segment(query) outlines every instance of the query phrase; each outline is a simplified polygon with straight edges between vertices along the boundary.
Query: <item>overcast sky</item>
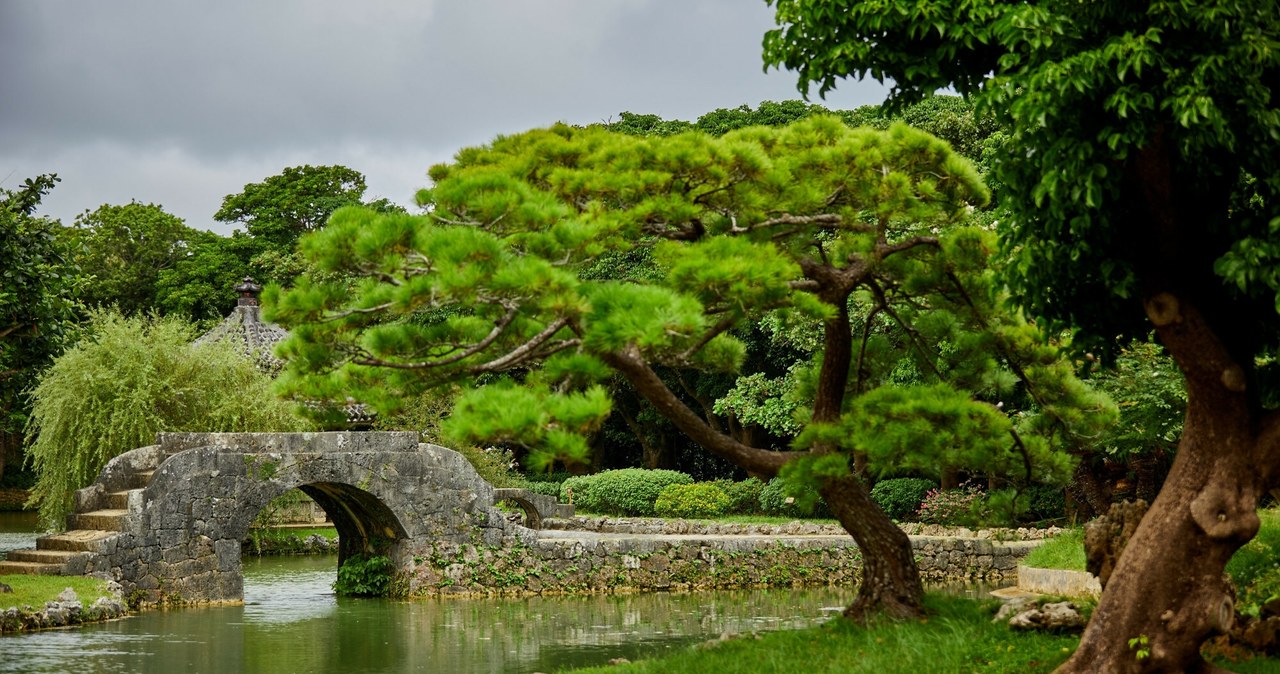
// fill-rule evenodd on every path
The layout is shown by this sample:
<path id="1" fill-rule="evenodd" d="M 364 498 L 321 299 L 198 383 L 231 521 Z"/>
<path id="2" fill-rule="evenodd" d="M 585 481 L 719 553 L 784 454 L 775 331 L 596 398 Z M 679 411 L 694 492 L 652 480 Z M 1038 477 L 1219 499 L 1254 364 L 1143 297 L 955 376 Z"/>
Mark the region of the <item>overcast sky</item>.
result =
<path id="1" fill-rule="evenodd" d="M 159 204 L 194 227 L 230 232 L 212 219 L 223 197 L 296 164 L 343 164 L 366 174 L 367 195 L 410 205 L 429 165 L 450 159 L 458 149 L 557 121 L 579 124 L 608 120 L 624 110 L 690 121 L 713 109 L 799 97 L 793 72 L 762 72 L 761 39 L 772 24 L 772 10 L 761 0 L 218 0 L 212 3 L 165 0 L 0 0 L 0 186 L 12 189 L 36 174 L 54 172 L 63 178 L 40 211 L 69 223 L 84 210 L 133 200 Z M 887 89 L 877 83 L 850 81 L 823 102 L 834 109 L 881 102 Z"/>

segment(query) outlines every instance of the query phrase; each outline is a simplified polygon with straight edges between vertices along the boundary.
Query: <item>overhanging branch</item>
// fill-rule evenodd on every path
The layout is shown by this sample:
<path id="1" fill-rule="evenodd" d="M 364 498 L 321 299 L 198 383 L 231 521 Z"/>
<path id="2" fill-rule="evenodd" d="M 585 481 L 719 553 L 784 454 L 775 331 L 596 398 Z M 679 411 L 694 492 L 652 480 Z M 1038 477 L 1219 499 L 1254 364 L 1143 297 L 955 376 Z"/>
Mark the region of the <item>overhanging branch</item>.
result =
<path id="1" fill-rule="evenodd" d="M 716 432 L 673 393 L 648 365 L 635 347 L 631 346 L 620 351 L 601 354 L 602 359 L 626 378 L 641 396 L 648 400 L 663 417 L 668 419 L 687 436 L 705 449 L 750 471 L 769 476 L 776 475 L 783 465 L 796 457 L 798 453 L 781 453 L 748 446 L 725 434 Z"/>

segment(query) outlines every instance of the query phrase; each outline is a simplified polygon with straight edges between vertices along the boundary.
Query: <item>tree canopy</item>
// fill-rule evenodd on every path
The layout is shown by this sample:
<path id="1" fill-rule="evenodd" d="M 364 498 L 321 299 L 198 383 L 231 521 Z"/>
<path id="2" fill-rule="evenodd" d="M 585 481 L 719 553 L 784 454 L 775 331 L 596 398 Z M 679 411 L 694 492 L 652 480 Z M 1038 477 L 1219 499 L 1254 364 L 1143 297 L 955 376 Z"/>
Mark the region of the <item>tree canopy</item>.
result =
<path id="1" fill-rule="evenodd" d="M 1276 274 L 1280 224 L 1275 205 L 1280 181 L 1280 111 L 1274 94 L 1280 73 L 1280 6 L 1266 0 L 1235 2 L 1046 2 L 1028 3 L 882 0 L 838 8 L 812 0 L 773 0 L 779 27 L 764 37 L 765 63 L 795 69 L 804 90 L 813 82 L 825 93 L 847 76 L 893 79 L 897 101 L 916 100 L 946 86 L 967 95 L 1009 130 L 1009 141 L 995 163 L 1008 216 L 1001 222 L 1006 249 L 1014 260 L 1007 276 L 1020 302 L 1049 325 L 1078 328 L 1076 343 L 1106 354 L 1153 329 L 1187 378 L 1188 409 L 1176 461 L 1161 493 L 1125 548 L 1080 646 L 1064 671 L 1198 671 L 1204 667 L 1199 644 L 1232 622 L 1230 591 L 1218 580 L 1227 557 L 1256 532 L 1259 495 L 1280 485 L 1280 419 L 1274 406 L 1280 277 Z M 1140 633 L 1150 639 L 1150 661 L 1136 662 L 1124 640 Z"/>
<path id="2" fill-rule="evenodd" d="M 418 195 L 428 215 L 385 214 L 342 208 L 325 229 L 301 240 L 300 248 L 319 270 L 359 279 L 355 287 L 303 278 L 291 291 L 271 287 L 264 297 L 271 317 L 293 328 L 279 352 L 289 363 L 281 385 L 294 396 L 340 399 L 347 394 L 386 410 L 428 387 L 459 383 L 479 385 L 462 396 L 448 422 L 455 438 L 523 444 L 535 465 L 585 456 L 584 434 L 597 428 L 612 405 L 602 381 L 617 372 L 662 415 L 703 448 L 767 476 L 792 463 L 794 478 L 812 480 L 861 544 L 875 548 L 879 534 L 892 530 L 892 551 L 874 558 L 904 574 L 909 610 L 919 610 L 919 583 L 907 538 L 872 504 L 850 461 L 861 454 L 872 470 L 970 463 L 1007 473 L 1061 474 L 1070 462 L 1053 451 L 1107 415 L 1106 405 L 1086 394 L 1030 325 L 999 311 L 987 267 L 991 233 L 960 226 L 987 194 L 973 167 L 936 138 L 899 124 L 884 131 L 850 128 L 834 117 L 815 117 L 781 128 L 747 127 L 716 137 L 694 132 L 662 137 L 634 137 L 601 129 L 560 126 L 504 137 L 430 170 L 434 185 Z M 737 373 L 746 349 L 737 331 L 767 318 L 783 331 L 810 331 L 819 346 L 802 376 L 799 453 L 748 445 L 676 395 L 658 370 Z M 995 403 L 1020 381 L 1036 380 L 1041 427 L 1024 441 Z M 622 279 L 596 276 L 599 259 L 639 249 L 652 252 L 653 274 Z M 895 364 L 915 371 L 888 388 Z"/>
<path id="3" fill-rule="evenodd" d="M 68 232 L 76 251 L 76 259 L 84 273 L 90 277 L 84 291 L 84 302 L 92 307 L 116 306 L 128 314 L 144 313 L 158 306 L 157 280 L 164 271 L 170 269 L 187 256 L 192 240 L 198 237 L 198 232 L 186 226 L 182 219 L 166 212 L 160 205 L 132 202 L 125 205 L 103 205 L 91 212 L 87 211 L 76 218 L 75 227 Z"/>
<path id="4" fill-rule="evenodd" d="M 283 250 L 291 250 L 299 235 L 322 228 L 332 212 L 343 206 L 361 203 L 366 187 L 365 176 L 358 171 L 339 165 L 323 166 L 286 167 L 280 174 L 268 177 L 261 182 L 247 184 L 241 193 L 226 196 L 213 219 L 223 222 L 244 224 L 248 234 L 263 242 Z"/>
<path id="5" fill-rule="evenodd" d="M 37 375 L 75 334 L 81 284 L 80 274 L 64 242 L 58 237 L 58 222 L 34 215 L 41 201 L 58 181 L 57 175 L 42 175 L 28 180 L 17 190 L 0 189 L 0 287 L 0 476 L 3 474 L 10 447 L 17 444 L 26 421 L 29 407 L 23 393 L 35 380 Z"/>

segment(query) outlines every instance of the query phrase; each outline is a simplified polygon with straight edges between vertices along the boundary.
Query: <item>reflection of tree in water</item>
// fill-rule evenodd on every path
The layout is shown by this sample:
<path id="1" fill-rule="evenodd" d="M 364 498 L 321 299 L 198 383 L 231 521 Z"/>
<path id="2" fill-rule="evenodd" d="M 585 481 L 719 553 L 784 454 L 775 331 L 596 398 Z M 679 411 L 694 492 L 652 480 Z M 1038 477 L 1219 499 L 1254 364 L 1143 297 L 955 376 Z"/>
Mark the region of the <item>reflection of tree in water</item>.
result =
<path id="1" fill-rule="evenodd" d="M 601 664 L 614 657 L 636 658 L 731 633 L 808 627 L 828 619 L 823 607 L 840 607 L 849 590 L 823 588 L 799 590 L 768 590 L 687 594 L 653 593 L 629 595 L 503 599 L 431 600 L 407 602 L 339 599 L 329 615 L 308 617 L 291 622 L 249 621 L 244 626 L 245 671 L 269 671 L 284 665 L 292 671 L 399 671 L 409 666 L 423 670 L 459 673 L 549 671 L 576 664 Z"/>

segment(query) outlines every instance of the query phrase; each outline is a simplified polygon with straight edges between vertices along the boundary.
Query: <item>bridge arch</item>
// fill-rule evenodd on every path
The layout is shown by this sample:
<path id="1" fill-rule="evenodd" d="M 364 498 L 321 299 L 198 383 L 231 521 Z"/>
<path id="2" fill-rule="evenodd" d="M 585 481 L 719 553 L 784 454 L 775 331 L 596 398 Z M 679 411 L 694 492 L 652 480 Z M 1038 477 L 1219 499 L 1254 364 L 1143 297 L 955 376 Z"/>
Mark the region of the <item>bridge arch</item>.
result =
<path id="1" fill-rule="evenodd" d="M 362 554 L 385 554 L 397 543 L 408 539 L 409 535 L 398 514 L 377 495 L 355 485 L 338 482 L 301 482 L 297 484 L 279 481 L 271 491 L 255 495 L 252 501 L 246 501 L 234 519 L 226 528 L 226 536 L 243 541 L 247 538 L 258 514 L 270 506 L 272 501 L 293 489 L 298 489 L 315 501 L 333 523 L 339 535 L 338 567 L 350 557 Z"/>
<path id="2" fill-rule="evenodd" d="M 109 498 L 126 502 L 115 537 L 87 562 L 85 572 L 107 573 L 123 584 L 127 593 L 140 589 L 150 601 L 205 602 L 238 602 L 244 597 L 240 546 L 256 516 L 275 498 L 296 487 L 313 498 L 333 520 L 340 534 L 339 564 L 357 553 L 387 554 L 400 571 L 411 570 L 415 554 L 440 542 L 500 545 L 513 540 L 533 542 L 534 532 L 508 522 L 494 507 L 494 490 L 459 453 L 442 447 L 419 443 L 417 433 L 161 433 L 157 444 L 113 459 L 94 486 L 77 494 L 78 510 L 98 508 Z"/>

